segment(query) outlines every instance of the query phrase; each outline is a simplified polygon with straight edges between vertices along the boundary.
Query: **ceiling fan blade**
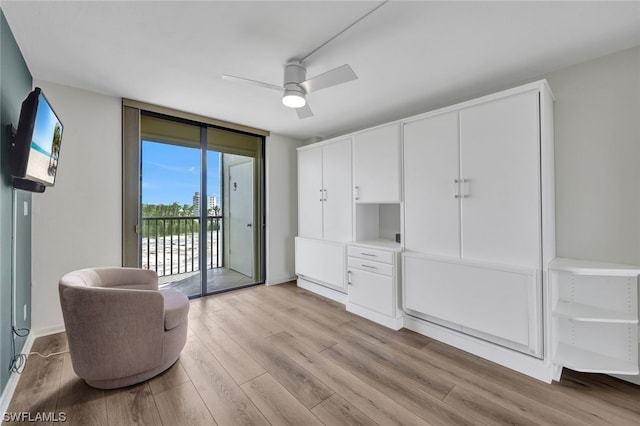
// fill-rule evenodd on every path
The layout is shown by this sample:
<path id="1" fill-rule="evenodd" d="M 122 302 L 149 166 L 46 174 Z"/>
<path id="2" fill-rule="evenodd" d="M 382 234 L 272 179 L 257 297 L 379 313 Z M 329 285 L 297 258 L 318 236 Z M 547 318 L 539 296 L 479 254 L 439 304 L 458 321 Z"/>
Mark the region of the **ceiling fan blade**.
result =
<path id="1" fill-rule="evenodd" d="M 309 106 L 309 105 L 308 101 L 304 106 L 300 108 L 296 108 L 296 112 L 298 115 L 299 119 L 302 119 L 307 118 L 313 116 L 313 113 Z"/>
<path id="2" fill-rule="evenodd" d="M 281 91 L 283 90 L 283 87 L 263 82 L 235 76 L 230 75 L 222 74 L 222 79 L 230 81 L 238 82 L 243 83 L 248 83 L 270 89 Z"/>
<path id="3" fill-rule="evenodd" d="M 341 84 L 359 78 L 348 64 L 346 64 L 309 79 L 299 84 L 308 93 Z"/>

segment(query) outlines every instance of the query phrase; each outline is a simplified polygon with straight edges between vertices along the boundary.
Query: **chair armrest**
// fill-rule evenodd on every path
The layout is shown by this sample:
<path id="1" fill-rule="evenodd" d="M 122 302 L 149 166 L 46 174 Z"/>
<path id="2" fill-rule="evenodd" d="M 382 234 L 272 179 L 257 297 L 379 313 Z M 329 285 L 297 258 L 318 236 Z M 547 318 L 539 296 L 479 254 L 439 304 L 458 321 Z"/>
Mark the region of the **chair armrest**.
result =
<path id="1" fill-rule="evenodd" d="M 172 329 L 188 320 L 189 304 L 189 299 L 182 293 L 173 289 L 161 289 L 160 292 L 164 299 L 164 326 L 167 331 Z"/>
<path id="2" fill-rule="evenodd" d="M 61 283 L 69 285 L 96 287 L 106 287 L 127 289 L 150 290 L 158 290 L 158 277 L 155 271 L 147 270 L 136 268 L 110 267 L 103 267 L 101 268 L 92 268 L 75 271 L 66 275 L 61 279 Z"/>

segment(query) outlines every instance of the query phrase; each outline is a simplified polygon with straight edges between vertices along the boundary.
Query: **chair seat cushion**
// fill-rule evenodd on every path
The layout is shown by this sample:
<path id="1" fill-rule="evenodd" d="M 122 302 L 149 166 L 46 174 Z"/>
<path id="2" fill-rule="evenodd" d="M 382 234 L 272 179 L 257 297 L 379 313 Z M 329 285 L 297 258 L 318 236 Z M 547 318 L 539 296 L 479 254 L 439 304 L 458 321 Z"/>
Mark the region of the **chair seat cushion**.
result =
<path id="1" fill-rule="evenodd" d="M 189 299 L 182 293 L 173 289 L 161 289 L 160 292 L 164 298 L 164 324 L 165 330 L 171 330 L 187 320 L 189 308 Z"/>

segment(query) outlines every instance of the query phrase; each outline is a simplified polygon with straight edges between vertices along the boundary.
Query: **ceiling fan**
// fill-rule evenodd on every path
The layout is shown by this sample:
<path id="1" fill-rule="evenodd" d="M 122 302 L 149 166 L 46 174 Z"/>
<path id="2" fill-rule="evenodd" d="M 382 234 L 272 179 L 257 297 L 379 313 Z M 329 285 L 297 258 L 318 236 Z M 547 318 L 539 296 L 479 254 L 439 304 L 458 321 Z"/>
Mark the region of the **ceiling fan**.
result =
<path id="1" fill-rule="evenodd" d="M 352 68 L 347 64 L 341 66 L 309 79 L 306 79 L 306 69 L 302 62 L 298 60 L 291 60 L 284 67 L 284 73 L 283 86 L 279 86 L 267 83 L 244 78 L 230 75 L 222 75 L 222 78 L 226 80 L 248 83 L 284 92 L 283 93 L 282 101 L 285 106 L 295 109 L 300 119 L 306 118 L 313 115 L 311 109 L 306 101 L 306 94 L 354 80 L 358 78 Z"/>
<path id="2" fill-rule="evenodd" d="M 367 13 L 324 43 L 303 57 L 289 60 L 284 67 L 284 77 L 282 86 L 231 75 L 223 74 L 222 79 L 244 83 L 247 83 L 283 92 L 282 101 L 285 106 L 296 109 L 299 119 L 310 118 L 313 114 L 306 100 L 306 94 L 354 80 L 358 78 L 350 66 L 346 64 L 311 78 L 306 79 L 306 68 L 303 61 L 379 8 L 389 1 L 385 0 Z"/>

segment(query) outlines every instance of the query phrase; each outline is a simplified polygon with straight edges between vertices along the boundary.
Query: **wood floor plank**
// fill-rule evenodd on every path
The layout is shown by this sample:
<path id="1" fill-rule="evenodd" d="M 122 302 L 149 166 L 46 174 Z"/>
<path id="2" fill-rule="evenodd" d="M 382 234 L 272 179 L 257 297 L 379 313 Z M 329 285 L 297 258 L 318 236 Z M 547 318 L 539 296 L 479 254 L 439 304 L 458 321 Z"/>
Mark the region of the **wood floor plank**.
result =
<path id="1" fill-rule="evenodd" d="M 20 412 L 67 414 L 67 424 L 90 425 L 161 424 L 257 424 L 269 421 L 275 424 L 300 423 L 397 425 L 463 423 L 471 416 L 475 424 L 531 424 L 573 426 L 596 425 L 640 425 L 640 387 L 609 376 L 565 371 L 561 380 L 550 385 L 407 330 L 393 331 L 348 312 L 343 305 L 290 284 L 274 286 L 258 286 L 191 301 L 189 343 L 178 362 L 164 373 L 146 382 L 125 389 L 104 391 L 91 388 L 74 375 L 68 353 L 45 359 L 31 356 L 20 378 L 8 410 Z M 59 333 L 35 339 L 32 350 L 47 354 L 67 350 L 66 334 Z M 450 413 L 460 414 L 461 418 L 449 417 Z"/>
<path id="2" fill-rule="evenodd" d="M 271 424 L 296 426 L 303 425 L 323 425 L 320 421 L 279 383 L 268 373 L 265 374 L 242 385 L 244 391 L 263 414 Z"/>
<path id="3" fill-rule="evenodd" d="M 89 425 L 93 425 L 97 426 L 108 425 L 107 409 L 105 395 L 105 391 L 93 388 L 86 384 L 83 380 L 76 376 L 73 370 L 70 355 L 65 353 L 63 356 L 63 364 L 62 375 L 57 399 L 56 412 L 62 412 L 66 413 L 66 420 L 65 424 L 82 426 Z"/>
<path id="4" fill-rule="evenodd" d="M 164 372 L 153 378 L 148 381 L 152 393 L 156 395 L 177 386 L 189 381 L 189 378 L 179 360 L 176 363 Z"/>
<path id="5" fill-rule="evenodd" d="M 388 369 L 384 365 L 372 362 L 372 358 L 361 352 L 357 353 L 350 352 L 350 348 L 346 349 L 339 344 L 322 352 L 322 354 L 330 359 L 371 386 L 389 397 L 407 409 L 434 425 L 467 425 L 471 426 L 475 424 L 474 418 L 442 402 L 442 398 L 446 396 L 453 386 L 442 393 L 438 393 L 437 397 L 426 392 L 425 388 L 403 377 Z"/>
<path id="6" fill-rule="evenodd" d="M 264 303 L 262 298 L 247 296 L 242 299 L 249 308 L 256 312 L 259 312 L 263 318 L 268 318 L 279 324 L 281 330 L 286 329 L 288 333 L 300 340 L 318 352 L 332 346 L 337 343 L 334 333 L 329 333 L 325 327 L 319 325 L 303 316 L 296 315 L 287 309 L 280 309 L 268 303 Z"/>
<path id="7" fill-rule="evenodd" d="M 350 321 L 339 326 L 339 329 L 346 331 L 353 335 L 375 344 L 378 343 L 408 346 L 415 349 L 421 349 L 433 340 L 427 337 L 406 329 L 395 331 L 369 321 L 365 321 L 362 319 L 355 321 Z"/>
<path id="8" fill-rule="evenodd" d="M 445 398 L 444 402 L 473 417 L 477 423 L 501 425 L 507 424 L 514 425 L 538 425 L 539 423 L 529 419 L 512 410 L 509 410 L 461 386 L 455 386 L 453 390 Z"/>
<path id="9" fill-rule="evenodd" d="M 427 368 L 422 364 L 408 362 L 401 351 L 397 350 L 397 345 L 386 345 L 382 346 L 373 344 L 354 336 L 350 338 L 341 338 L 340 343 L 329 350 L 343 357 L 358 359 L 371 365 L 371 367 L 381 371 L 388 371 L 388 374 L 402 381 L 415 384 L 437 399 L 442 400 L 453 388 L 456 382 L 444 377 L 437 370 Z"/>
<path id="10" fill-rule="evenodd" d="M 293 360 L 285 356 L 259 335 L 255 334 L 252 329 L 253 324 L 248 325 L 229 310 L 213 312 L 208 315 L 218 324 L 238 343 L 267 371 L 276 379 L 307 408 L 311 408 L 332 395 L 334 391 L 320 380 L 299 365 Z"/>
<path id="11" fill-rule="evenodd" d="M 590 424 L 604 425 L 617 424 L 632 424 L 640 422 L 640 418 L 634 414 L 630 414 L 627 408 L 613 406 L 595 398 L 590 397 L 587 393 L 573 389 L 564 382 L 555 382 L 549 385 L 519 373 L 497 365 L 471 354 L 456 349 L 440 342 L 434 341 L 421 350 L 426 352 L 438 362 L 456 363 L 459 367 L 464 369 L 506 388 L 510 391 L 525 395 L 529 398 L 567 414 L 572 417 Z"/>
<path id="12" fill-rule="evenodd" d="M 376 422 L 382 425 L 423 425 L 428 423 L 378 390 L 372 387 L 334 362 L 326 358 L 322 353 L 318 353 L 298 342 L 290 335 L 286 333 L 280 333 L 268 339 L 272 344 L 277 347 L 290 358 L 295 360 L 310 372 L 325 382 L 340 395 Z"/>
<path id="13" fill-rule="evenodd" d="M 144 383 L 121 389 L 105 391 L 105 397 L 107 413 L 107 420 L 109 425 L 146 425 L 153 426 L 161 424 L 160 415 L 148 383 Z"/>
<path id="14" fill-rule="evenodd" d="M 59 388 L 63 370 L 64 355 L 58 355 L 47 358 L 42 358 L 36 355 L 30 355 L 27 360 L 24 370 L 17 385 L 13 398 L 7 410 L 8 412 L 15 413 L 27 412 L 36 413 L 45 413 L 54 412 L 56 408 Z"/>
<path id="15" fill-rule="evenodd" d="M 190 323 L 189 327 L 197 334 L 210 351 L 219 361 L 238 384 L 242 384 L 265 373 L 265 369 L 259 364 L 239 345 L 229 336 L 208 316 L 204 316 L 200 321 Z"/>
<path id="16" fill-rule="evenodd" d="M 194 332 L 189 334 L 186 346 L 181 355 L 181 361 L 194 386 L 215 420 L 220 425 L 269 425 L 266 420 L 233 379 Z"/>
<path id="17" fill-rule="evenodd" d="M 460 368 L 453 363 L 431 358 L 427 351 L 415 349 L 412 345 L 394 344 L 390 339 L 380 339 L 367 333 L 363 333 L 358 324 L 346 323 L 340 330 L 351 333 L 352 339 L 350 343 L 359 346 L 364 346 L 367 352 L 375 357 L 381 362 L 387 364 L 387 368 L 395 368 L 398 375 L 403 375 L 408 380 L 414 380 L 420 382 L 425 386 L 430 387 L 430 382 L 444 380 L 450 384 L 461 384 L 468 388 L 472 389 L 480 396 L 496 401 L 506 409 L 520 413 L 529 419 L 547 424 L 578 425 L 584 425 L 584 422 L 566 414 L 557 409 L 540 403 L 486 379 L 465 368 Z M 351 349 L 355 354 L 359 353 L 358 347 Z M 383 350 L 379 352 L 376 347 Z M 496 366 L 495 368 L 505 368 Z"/>
<path id="18" fill-rule="evenodd" d="M 326 425 L 342 425 L 363 426 L 378 425 L 373 420 L 368 417 L 361 411 L 336 393 L 329 398 L 316 406 L 310 411 Z"/>
<path id="19" fill-rule="evenodd" d="M 164 425 L 198 426 L 213 425 L 217 424 L 201 398 L 195 387 L 190 381 L 181 385 L 172 388 L 154 396 L 163 426 Z"/>

